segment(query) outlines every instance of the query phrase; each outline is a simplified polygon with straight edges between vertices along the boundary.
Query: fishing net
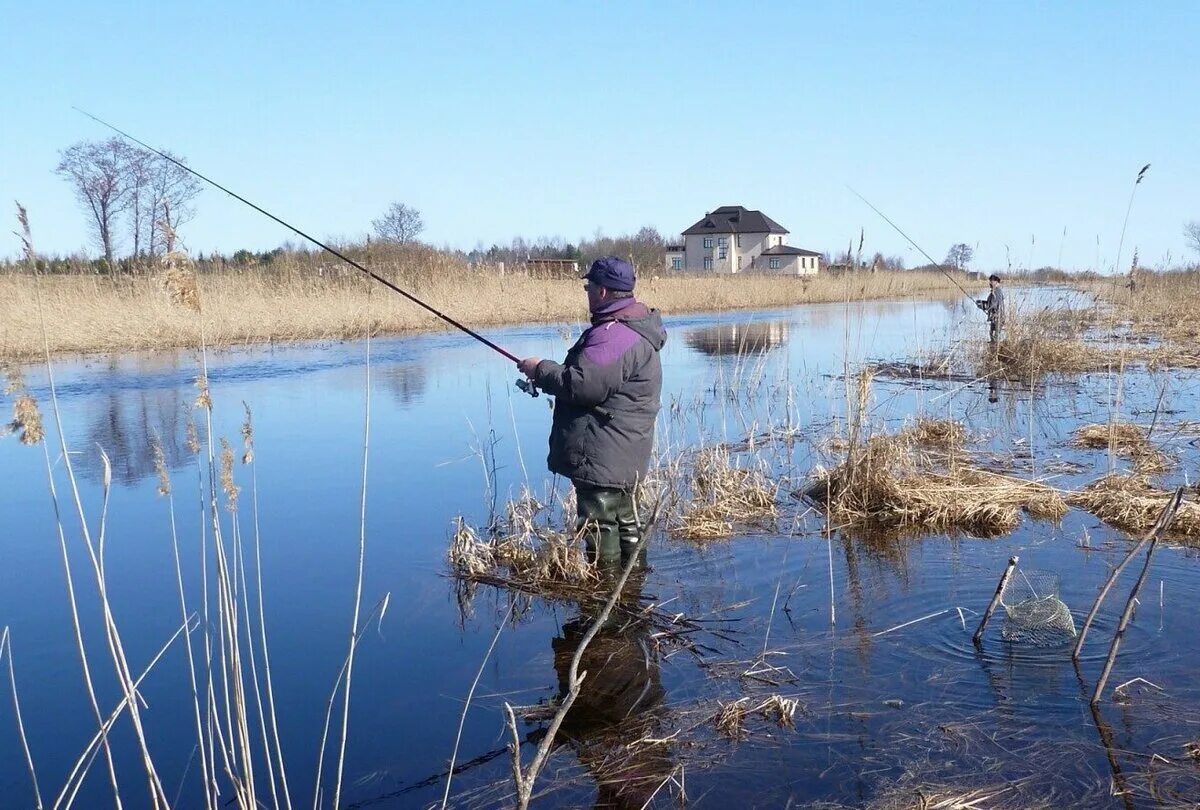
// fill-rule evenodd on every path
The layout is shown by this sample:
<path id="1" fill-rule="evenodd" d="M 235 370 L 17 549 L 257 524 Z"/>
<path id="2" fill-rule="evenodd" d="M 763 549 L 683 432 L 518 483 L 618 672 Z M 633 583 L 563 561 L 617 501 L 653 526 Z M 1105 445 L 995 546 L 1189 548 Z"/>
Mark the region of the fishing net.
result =
<path id="1" fill-rule="evenodd" d="M 1001 594 L 1001 603 L 1007 612 L 1001 636 L 1005 641 L 1034 646 L 1052 646 L 1060 644 L 1076 636 L 1075 624 L 1069 608 L 1060 598 L 1060 578 L 1055 574 L 1039 570 L 1017 568 L 1007 582 Z"/>

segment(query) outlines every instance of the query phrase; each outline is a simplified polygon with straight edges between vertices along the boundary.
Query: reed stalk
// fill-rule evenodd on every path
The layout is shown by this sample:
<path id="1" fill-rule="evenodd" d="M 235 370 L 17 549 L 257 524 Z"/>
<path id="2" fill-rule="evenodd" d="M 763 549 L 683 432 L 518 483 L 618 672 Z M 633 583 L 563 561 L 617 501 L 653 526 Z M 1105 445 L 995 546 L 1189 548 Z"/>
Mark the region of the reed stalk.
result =
<path id="1" fill-rule="evenodd" d="M 43 801 L 40 792 L 36 770 L 24 727 L 15 677 L 10 629 L 6 625 L 0 633 L 0 660 L 7 653 L 8 669 L 15 720 L 27 767 L 29 771 L 37 810 L 43 810 Z"/>

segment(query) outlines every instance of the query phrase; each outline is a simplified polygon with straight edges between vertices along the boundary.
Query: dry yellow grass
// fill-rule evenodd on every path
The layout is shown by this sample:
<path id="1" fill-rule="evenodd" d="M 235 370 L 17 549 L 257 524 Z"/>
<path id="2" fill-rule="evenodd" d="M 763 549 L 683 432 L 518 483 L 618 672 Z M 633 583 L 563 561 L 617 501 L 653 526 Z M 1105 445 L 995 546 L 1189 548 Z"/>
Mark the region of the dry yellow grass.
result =
<path id="1" fill-rule="evenodd" d="M 482 536 L 461 518 L 456 518 L 456 528 L 448 553 L 451 570 L 464 580 L 479 582 L 501 582 L 529 592 L 552 593 L 575 589 L 589 590 L 602 583 L 598 571 L 586 558 L 581 537 L 553 530 L 538 521 L 538 516 L 546 508 L 531 496 L 526 495 L 507 503 L 506 518 L 495 532 Z"/>
<path id="2" fill-rule="evenodd" d="M 353 271 L 337 269 L 322 276 L 311 272 L 235 271 L 198 273 L 191 277 L 179 266 L 169 277 L 46 276 L 40 281 L 51 352 L 78 353 L 195 346 L 199 344 L 201 323 L 209 347 L 308 340 L 333 340 L 362 336 L 369 326 L 375 335 L 442 329 L 444 324 L 422 309 Z M 940 296 L 955 292 L 946 278 L 937 273 L 903 272 L 805 278 L 756 276 L 644 277 L 637 292 L 643 300 L 667 313 L 779 307 L 810 302 Z M 381 267 L 376 271 L 464 324 L 480 327 L 517 323 L 585 319 L 585 297 L 578 281 L 534 279 L 522 275 L 472 271 L 451 263 L 421 272 Z M 29 274 L 0 274 L 0 357 L 22 360 L 40 356 L 42 343 L 33 279 Z M 202 302 L 202 312 L 195 312 L 196 301 Z"/>
<path id="3" fill-rule="evenodd" d="M 1048 375 L 1082 373 L 1107 368 L 1113 360 L 1114 351 L 1085 343 L 1083 339 L 1091 321 L 1091 312 L 1086 310 L 1053 310 L 1029 314 L 1011 313 L 1008 319 L 1003 338 L 998 346 L 984 345 L 978 373 L 1028 382 L 1039 381 Z"/>
<path id="4" fill-rule="evenodd" d="M 1116 454 L 1131 459 L 1137 471 L 1145 473 L 1163 472 L 1170 468 L 1170 459 L 1153 445 L 1144 429 L 1131 423 L 1116 422 L 1111 424 L 1097 424 L 1084 426 L 1076 431 L 1074 443 L 1081 448 L 1111 450 Z"/>
<path id="5" fill-rule="evenodd" d="M 1153 527 L 1163 509 L 1172 496 L 1172 492 L 1153 487 L 1145 474 L 1110 474 L 1094 482 L 1081 491 L 1071 496 L 1071 504 L 1087 510 L 1105 522 L 1130 533 L 1144 533 Z M 1187 540 L 1194 546 L 1200 539 L 1200 505 L 1186 499 L 1181 504 L 1167 530 L 1168 537 Z"/>
<path id="6" fill-rule="evenodd" d="M 1139 269 L 1133 289 L 1128 286 L 1126 277 L 1092 281 L 1083 287 L 1111 306 L 1109 320 L 1114 327 L 1128 327 L 1127 337 L 1135 342 L 1157 344 L 1135 346 L 1130 349 L 1135 358 L 1156 366 L 1200 368 L 1200 351 L 1197 340 L 1200 336 L 1200 327 L 1195 316 L 1196 304 L 1200 299 L 1200 269 L 1180 272 L 1150 272 Z"/>
<path id="7" fill-rule="evenodd" d="M 695 459 L 690 481 L 692 500 L 684 506 L 672 531 L 676 536 L 695 541 L 705 541 L 731 538 L 735 532 L 735 525 L 762 523 L 776 517 L 776 488 L 761 469 L 741 467 L 731 456 L 726 448 L 714 448 L 700 452 Z"/>
<path id="8" fill-rule="evenodd" d="M 846 461 L 832 471 L 815 470 L 815 483 L 804 492 L 808 498 L 823 503 L 831 516 L 842 525 L 893 528 L 917 531 L 966 531 L 979 536 L 996 536 L 1013 530 L 1019 523 L 1022 509 L 1035 518 L 1057 520 L 1067 513 L 1067 504 L 1059 493 L 1048 485 L 988 471 L 970 463 L 958 453 L 966 435 L 961 426 L 939 422 L 924 422 L 891 435 L 874 436 L 858 447 L 849 447 Z"/>

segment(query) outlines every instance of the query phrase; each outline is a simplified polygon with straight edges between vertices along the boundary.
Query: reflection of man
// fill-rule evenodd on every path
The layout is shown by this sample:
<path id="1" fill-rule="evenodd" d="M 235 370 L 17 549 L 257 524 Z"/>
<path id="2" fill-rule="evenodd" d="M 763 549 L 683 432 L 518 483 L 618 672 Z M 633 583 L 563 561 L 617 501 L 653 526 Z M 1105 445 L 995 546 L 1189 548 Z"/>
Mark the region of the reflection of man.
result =
<path id="1" fill-rule="evenodd" d="M 636 545 L 639 529 L 633 489 L 648 470 L 663 376 L 659 353 L 667 338 L 659 313 L 634 299 L 635 276 L 633 266 L 615 256 L 596 260 L 584 278 L 592 324 L 569 350 L 563 363 L 532 357 L 520 361 L 519 369 L 539 388 L 556 398 L 549 444 L 548 468 L 570 479 L 576 491 L 578 528 L 587 527 L 588 550 L 601 561 L 614 560 Z"/>
<path id="2" fill-rule="evenodd" d="M 660 663 L 649 639 L 650 629 L 643 620 L 629 626 L 627 616 L 613 619 L 597 633 L 584 652 L 577 671 L 586 673 L 579 695 L 564 720 L 559 733 L 572 747 L 581 763 L 589 769 L 597 785 L 596 808 L 642 808 L 674 769 L 666 743 L 631 744 L 649 738 L 661 738 L 662 734 L 664 690 L 661 683 Z M 568 694 L 570 665 L 580 643 L 595 619 L 584 615 L 563 625 L 562 636 L 552 640 L 560 698 Z M 645 569 L 634 571 L 626 590 L 636 595 L 624 597 L 622 602 L 636 604 Z"/>
<path id="3" fill-rule="evenodd" d="M 976 301 L 977 305 L 987 315 L 990 327 L 990 341 L 994 345 L 999 342 L 1005 319 L 1005 296 L 1001 286 L 1001 279 L 999 275 L 993 273 L 989 278 L 990 292 L 987 298 L 981 301 Z"/>

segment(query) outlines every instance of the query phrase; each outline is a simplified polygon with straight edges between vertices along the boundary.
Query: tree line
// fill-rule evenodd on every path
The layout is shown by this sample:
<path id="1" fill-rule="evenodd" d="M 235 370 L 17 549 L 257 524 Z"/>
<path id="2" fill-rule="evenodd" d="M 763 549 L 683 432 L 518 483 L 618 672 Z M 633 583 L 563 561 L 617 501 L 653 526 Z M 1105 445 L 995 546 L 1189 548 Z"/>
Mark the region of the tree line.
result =
<path id="1" fill-rule="evenodd" d="M 103 258 L 103 271 L 116 268 L 119 254 L 132 260 L 150 259 L 172 250 L 179 227 L 195 218 L 194 203 L 202 188 L 199 181 L 183 168 L 115 136 L 104 141 L 82 141 L 62 150 L 55 173 L 69 182 L 88 221 L 90 233 Z M 470 252 L 450 251 L 472 262 L 517 264 L 538 259 L 586 260 L 601 255 L 615 255 L 631 260 L 638 269 L 656 271 L 664 268 L 667 240 L 656 228 L 646 226 L 632 234 L 613 236 L 597 235 L 574 243 L 555 237 L 530 241 L 518 236 L 506 245 L 479 246 Z M 419 209 L 396 201 L 370 225 L 379 240 L 398 245 L 414 245 L 425 226 Z M 838 254 L 822 256 L 824 266 L 836 268 L 870 268 L 896 271 L 905 269 L 904 258 L 876 253 L 869 262 L 850 247 Z M 957 243 L 948 252 L 943 265 L 966 271 L 975 253 L 970 244 Z M 1187 246 L 1200 255 L 1200 221 L 1191 221 L 1183 227 Z M 255 257 L 256 263 L 267 264 L 282 250 L 260 255 L 240 250 L 232 256 L 234 264 Z M 186 164 L 186 159 L 171 154 L 172 158 Z"/>

